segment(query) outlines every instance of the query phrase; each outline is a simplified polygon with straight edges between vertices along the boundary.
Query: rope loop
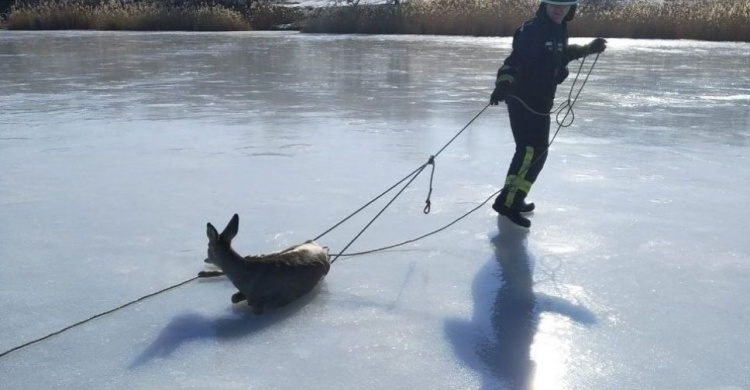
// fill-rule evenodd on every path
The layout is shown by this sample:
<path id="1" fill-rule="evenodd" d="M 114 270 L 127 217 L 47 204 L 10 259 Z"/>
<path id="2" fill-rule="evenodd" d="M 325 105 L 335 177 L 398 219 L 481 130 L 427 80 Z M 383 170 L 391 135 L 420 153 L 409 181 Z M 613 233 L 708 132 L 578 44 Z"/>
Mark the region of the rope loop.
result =
<path id="1" fill-rule="evenodd" d="M 429 214 L 431 210 L 431 197 L 433 190 L 433 183 L 435 170 L 436 166 L 435 161 L 435 156 L 432 154 L 428 160 L 427 165 L 431 165 L 431 173 L 430 178 L 429 189 L 426 201 L 425 200 L 426 205 L 423 210 L 423 214 Z"/>
<path id="2" fill-rule="evenodd" d="M 556 116 L 556 123 L 561 127 L 565 128 L 570 127 L 574 123 L 575 117 L 575 112 L 574 112 L 571 99 L 566 99 L 560 106 L 557 111 Z M 566 123 L 566 119 L 568 118 L 568 115 L 570 115 L 570 121 Z M 564 112 L 565 114 L 561 119 L 560 117 Z"/>

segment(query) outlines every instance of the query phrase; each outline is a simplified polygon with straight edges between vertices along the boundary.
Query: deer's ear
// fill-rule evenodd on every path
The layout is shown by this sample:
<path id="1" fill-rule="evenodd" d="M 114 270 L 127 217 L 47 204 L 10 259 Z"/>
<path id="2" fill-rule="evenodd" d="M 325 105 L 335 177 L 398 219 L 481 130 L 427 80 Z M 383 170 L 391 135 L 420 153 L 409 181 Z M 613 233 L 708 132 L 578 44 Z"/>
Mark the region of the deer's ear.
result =
<path id="1" fill-rule="evenodd" d="M 207 234 L 209 241 L 209 243 L 216 243 L 219 239 L 219 235 L 217 231 L 214 226 L 210 223 L 208 223 L 207 226 Z"/>
<path id="2" fill-rule="evenodd" d="M 238 232 L 239 218 L 238 214 L 234 214 L 230 221 L 224 230 L 221 234 L 221 238 L 227 242 L 231 242 L 233 238 L 237 235 Z"/>

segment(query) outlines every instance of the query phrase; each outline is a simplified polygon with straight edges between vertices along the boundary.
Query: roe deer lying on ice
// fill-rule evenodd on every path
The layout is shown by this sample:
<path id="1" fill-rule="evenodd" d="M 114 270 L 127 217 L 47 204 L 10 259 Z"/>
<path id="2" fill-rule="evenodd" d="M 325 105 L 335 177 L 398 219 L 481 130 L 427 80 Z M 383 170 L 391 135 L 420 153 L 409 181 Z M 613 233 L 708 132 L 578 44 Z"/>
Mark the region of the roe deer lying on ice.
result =
<path id="1" fill-rule="evenodd" d="M 208 258 L 204 261 L 219 267 L 224 272 L 201 272 L 198 276 L 205 277 L 219 276 L 225 274 L 239 291 L 231 297 L 232 304 L 246 300 L 248 305 L 252 307 L 255 314 L 262 314 L 265 309 L 284 306 L 296 299 L 310 292 L 328 272 L 330 268 L 328 250 L 311 241 L 291 247 L 282 251 L 266 255 L 242 257 L 232 249 L 231 242 L 238 232 L 239 217 L 236 213 L 220 235 L 211 223 L 207 223 L 208 247 Z"/>

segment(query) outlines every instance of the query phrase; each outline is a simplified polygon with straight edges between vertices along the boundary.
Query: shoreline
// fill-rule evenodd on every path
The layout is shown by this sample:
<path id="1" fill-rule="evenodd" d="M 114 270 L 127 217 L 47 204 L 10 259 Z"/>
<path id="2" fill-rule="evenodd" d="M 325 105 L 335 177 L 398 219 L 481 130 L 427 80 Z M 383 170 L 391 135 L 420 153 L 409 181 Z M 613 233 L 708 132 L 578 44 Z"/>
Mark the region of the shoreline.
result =
<path id="1" fill-rule="evenodd" d="M 299 31 L 305 33 L 363 34 L 380 35 L 424 35 L 485 37 L 512 36 L 516 27 L 533 15 L 539 0 L 517 0 L 512 8 L 503 0 L 470 0 L 458 7 L 449 0 L 414 0 L 397 5 L 385 4 L 343 5 L 313 8 L 273 4 L 264 4 L 251 6 L 205 5 L 185 3 L 180 5 L 148 2 L 125 2 L 110 0 L 95 5 L 74 0 L 51 1 L 41 0 L 37 5 L 14 7 L 8 18 L 0 23 L 1 30 L 103 30 L 126 31 Z M 750 42 L 750 0 L 715 0 L 684 9 L 683 0 L 665 5 L 655 5 L 642 0 L 635 0 L 627 5 L 611 6 L 585 6 L 569 26 L 571 36 L 643 39 L 692 40 L 727 42 Z"/>

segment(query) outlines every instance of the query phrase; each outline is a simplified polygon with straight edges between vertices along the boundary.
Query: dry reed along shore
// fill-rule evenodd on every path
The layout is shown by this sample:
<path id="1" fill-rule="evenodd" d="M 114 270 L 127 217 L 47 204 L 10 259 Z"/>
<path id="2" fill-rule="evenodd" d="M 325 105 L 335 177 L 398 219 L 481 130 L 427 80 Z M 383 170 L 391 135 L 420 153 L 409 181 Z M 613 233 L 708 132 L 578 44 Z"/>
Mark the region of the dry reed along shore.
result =
<path id="1" fill-rule="evenodd" d="M 5 24 L 8 29 L 30 30 L 45 29 L 147 30 L 220 31 L 262 30 L 288 28 L 317 33 L 416 34 L 487 36 L 509 36 L 520 23 L 530 17 L 538 6 L 539 0 L 402 0 L 400 5 L 340 5 L 313 9 L 284 7 L 265 1 L 252 1 L 247 4 L 196 3 L 183 0 L 166 1 L 72 0 L 34 0 L 26 3 L 17 2 L 6 16 Z M 582 0 L 576 21 L 570 25 L 571 35 L 655 39 L 689 39 L 719 41 L 750 41 L 750 0 L 673 0 L 663 3 L 650 0 L 611 1 Z"/>

